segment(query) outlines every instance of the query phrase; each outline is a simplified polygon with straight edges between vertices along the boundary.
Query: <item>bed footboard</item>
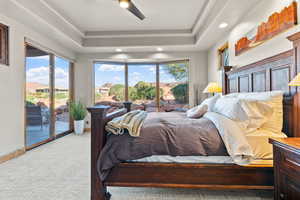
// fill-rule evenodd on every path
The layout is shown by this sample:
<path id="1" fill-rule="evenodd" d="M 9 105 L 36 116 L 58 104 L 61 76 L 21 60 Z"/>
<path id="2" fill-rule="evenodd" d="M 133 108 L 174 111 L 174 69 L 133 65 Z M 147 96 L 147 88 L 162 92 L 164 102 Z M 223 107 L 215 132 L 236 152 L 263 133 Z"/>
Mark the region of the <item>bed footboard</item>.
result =
<path id="1" fill-rule="evenodd" d="M 102 105 L 86 108 L 91 114 L 91 200 L 110 200 L 110 195 L 107 191 L 102 181 L 99 177 L 97 173 L 97 168 L 96 166 L 97 160 L 106 142 L 106 134 L 105 127 L 106 123 L 116 117 L 122 116 L 124 114 L 130 111 L 131 102 L 125 102 L 124 104 L 125 108 L 109 114 L 107 112 L 110 107 Z"/>

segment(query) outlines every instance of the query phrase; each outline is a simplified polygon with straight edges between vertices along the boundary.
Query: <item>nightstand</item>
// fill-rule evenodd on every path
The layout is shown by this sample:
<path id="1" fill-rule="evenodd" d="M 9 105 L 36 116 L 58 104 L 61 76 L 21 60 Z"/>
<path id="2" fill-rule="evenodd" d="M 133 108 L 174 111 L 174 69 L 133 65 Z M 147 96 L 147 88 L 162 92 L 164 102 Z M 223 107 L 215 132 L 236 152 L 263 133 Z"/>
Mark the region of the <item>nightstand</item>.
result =
<path id="1" fill-rule="evenodd" d="M 274 178 L 275 200 L 300 200 L 300 138 L 287 138 L 285 139 L 270 139 L 269 142 L 273 144 L 274 166 Z"/>

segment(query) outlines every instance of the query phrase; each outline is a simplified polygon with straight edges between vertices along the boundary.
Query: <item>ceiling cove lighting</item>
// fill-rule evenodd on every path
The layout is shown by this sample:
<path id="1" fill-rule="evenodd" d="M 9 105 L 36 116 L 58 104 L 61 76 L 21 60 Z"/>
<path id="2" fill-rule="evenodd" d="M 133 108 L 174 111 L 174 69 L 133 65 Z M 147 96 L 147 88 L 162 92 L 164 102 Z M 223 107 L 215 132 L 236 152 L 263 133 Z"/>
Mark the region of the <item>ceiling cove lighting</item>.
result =
<path id="1" fill-rule="evenodd" d="M 114 51 L 118 52 L 122 52 L 123 50 L 119 48 L 118 48 Z"/>
<path id="2" fill-rule="evenodd" d="M 125 8 L 125 9 L 129 8 L 130 2 L 130 0 L 119 0 L 119 3 L 120 7 Z"/>
<path id="3" fill-rule="evenodd" d="M 224 22 L 220 24 L 219 27 L 220 28 L 222 29 L 227 27 L 228 25 L 228 23 Z"/>
<path id="4" fill-rule="evenodd" d="M 164 50 L 160 47 L 158 47 L 157 50 L 158 51 L 160 52 Z"/>

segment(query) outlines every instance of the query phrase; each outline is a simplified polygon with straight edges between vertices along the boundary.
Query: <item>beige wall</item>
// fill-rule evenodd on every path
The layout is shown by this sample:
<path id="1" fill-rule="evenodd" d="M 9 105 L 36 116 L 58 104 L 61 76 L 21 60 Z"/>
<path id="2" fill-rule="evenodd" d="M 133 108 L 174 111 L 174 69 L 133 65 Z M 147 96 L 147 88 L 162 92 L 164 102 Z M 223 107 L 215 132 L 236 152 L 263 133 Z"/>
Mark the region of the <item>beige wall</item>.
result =
<path id="1" fill-rule="evenodd" d="M 2 15 L 0 15 L 0 22 L 10 26 L 10 66 L 0 65 L 0 109 L 1 113 L 0 118 L 0 156 L 2 156 L 15 151 L 15 150 L 24 148 L 25 141 L 24 140 L 25 136 L 24 123 L 24 97 L 25 75 L 24 60 L 25 56 L 24 47 L 24 37 L 27 37 L 64 55 L 75 59 L 75 54 L 59 45 L 54 41 L 51 41 L 37 33 L 27 28 L 13 20 Z"/>
<path id="2" fill-rule="evenodd" d="M 78 58 L 75 69 L 75 93 L 76 99 L 82 101 L 88 106 L 93 105 L 94 86 L 93 73 L 93 62 L 97 60 L 102 61 L 118 61 L 122 62 L 131 61 L 139 61 L 156 62 L 160 61 L 184 59 L 189 59 L 190 63 L 189 74 L 190 82 L 189 86 L 190 91 L 194 91 L 194 87 L 196 84 L 201 92 L 207 84 L 207 52 L 179 52 L 177 53 L 136 53 L 124 54 L 126 53 L 118 54 L 81 54 L 77 56 Z M 190 104 L 193 105 L 194 104 L 193 100 L 195 99 L 193 93 L 194 92 L 190 92 Z M 200 99 L 205 98 L 201 93 Z"/>
<path id="3" fill-rule="evenodd" d="M 292 49 L 292 43 L 287 40 L 286 37 L 296 32 L 300 31 L 300 25 L 297 26 L 275 37 L 259 46 L 256 47 L 238 56 L 235 56 L 235 44 L 242 36 L 260 23 L 267 20 L 268 16 L 270 16 L 273 12 L 282 10 L 281 9 L 285 6 L 289 5 L 293 0 L 263 0 L 255 7 L 242 19 L 240 23 L 233 28 L 229 33 L 212 47 L 209 49 L 208 56 L 208 81 L 217 81 L 221 83 L 221 73 L 218 69 L 218 56 L 217 52 L 218 48 L 228 41 L 229 43 L 229 51 L 230 65 L 233 66 L 240 67 L 260 60 L 280 53 Z M 298 4 L 298 14 L 300 9 Z M 300 14 L 299 14 L 298 18 L 300 19 Z"/>

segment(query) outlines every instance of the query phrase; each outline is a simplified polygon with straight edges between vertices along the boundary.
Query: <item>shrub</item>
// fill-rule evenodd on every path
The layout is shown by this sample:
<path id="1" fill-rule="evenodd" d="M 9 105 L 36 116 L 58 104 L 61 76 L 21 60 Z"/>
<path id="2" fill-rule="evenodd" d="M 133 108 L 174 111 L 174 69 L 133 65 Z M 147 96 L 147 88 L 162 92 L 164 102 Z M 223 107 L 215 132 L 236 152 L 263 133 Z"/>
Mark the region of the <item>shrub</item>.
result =
<path id="1" fill-rule="evenodd" d="M 70 107 L 70 114 L 73 119 L 77 121 L 82 120 L 86 117 L 87 113 L 87 111 L 84 105 L 80 102 L 76 103 L 77 102 L 71 102 Z"/>

